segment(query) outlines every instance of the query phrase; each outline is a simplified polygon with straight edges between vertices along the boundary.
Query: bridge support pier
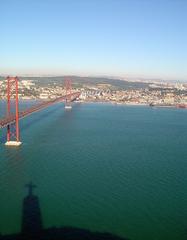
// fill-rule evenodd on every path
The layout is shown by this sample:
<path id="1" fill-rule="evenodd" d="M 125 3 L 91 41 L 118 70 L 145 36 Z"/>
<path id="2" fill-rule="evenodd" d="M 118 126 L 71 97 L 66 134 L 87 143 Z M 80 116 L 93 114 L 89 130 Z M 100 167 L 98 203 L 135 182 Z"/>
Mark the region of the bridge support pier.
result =
<path id="1" fill-rule="evenodd" d="M 14 106 L 15 104 L 15 111 L 14 109 L 15 115 L 15 121 L 7 125 L 7 142 L 4 144 L 7 146 L 20 146 L 21 144 L 20 140 L 19 127 L 19 110 L 18 91 L 18 77 L 7 77 L 7 117 L 10 117 L 13 113 L 11 112 L 11 108 L 12 104 Z M 14 97 L 16 98 L 14 100 L 11 104 L 11 98 Z"/>
<path id="2" fill-rule="evenodd" d="M 8 141 L 4 144 L 7 146 L 19 146 L 23 143 L 19 141 L 20 142 L 16 141 Z"/>
<path id="3" fill-rule="evenodd" d="M 71 105 L 67 105 L 66 103 L 65 108 L 66 109 L 72 109 L 72 106 Z"/>

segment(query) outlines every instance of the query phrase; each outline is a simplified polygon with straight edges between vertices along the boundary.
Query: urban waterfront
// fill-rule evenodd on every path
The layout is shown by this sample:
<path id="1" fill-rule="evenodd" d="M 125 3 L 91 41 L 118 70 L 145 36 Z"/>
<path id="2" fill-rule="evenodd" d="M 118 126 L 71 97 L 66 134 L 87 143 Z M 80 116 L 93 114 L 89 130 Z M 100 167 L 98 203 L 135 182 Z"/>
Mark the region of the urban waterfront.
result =
<path id="1" fill-rule="evenodd" d="M 1 146 L 0 151 L 0 186 L 1 190 L 0 205 L 0 233 L 11 233 L 20 231 L 22 199 L 26 192 L 24 185 L 32 180 L 37 186 L 35 192 L 39 197 L 45 227 L 66 225 L 80 227 L 98 231 L 108 231 L 134 240 L 149 239 L 182 239 L 187 239 L 187 185 L 186 180 L 187 164 L 186 160 L 187 152 L 187 109 L 152 108 L 144 106 L 122 106 L 107 104 L 85 104 L 75 103 L 71 111 L 65 111 L 63 104 L 59 103 L 20 121 L 22 146 L 18 149 Z M 1 131 L 1 140 L 5 141 L 4 137 L 5 131 Z M 4 103 L 1 103 L 1 112 L 4 108 Z"/>

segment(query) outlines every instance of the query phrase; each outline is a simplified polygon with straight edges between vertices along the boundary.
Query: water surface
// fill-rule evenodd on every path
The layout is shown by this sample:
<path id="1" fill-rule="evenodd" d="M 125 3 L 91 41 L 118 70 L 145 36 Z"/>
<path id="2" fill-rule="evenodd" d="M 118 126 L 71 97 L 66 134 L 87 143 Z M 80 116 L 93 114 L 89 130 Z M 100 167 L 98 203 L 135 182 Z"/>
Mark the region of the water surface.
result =
<path id="1" fill-rule="evenodd" d="M 8 148 L 1 144 L 0 151 L 0 233 L 11 233 L 20 231 L 22 200 L 26 193 L 24 185 L 31 180 L 39 187 L 34 191 L 40 198 L 44 227 L 70 225 L 100 231 L 108 231 L 119 235 L 128 237 L 133 240 L 163 240 L 167 239 L 174 240 L 186 239 L 187 221 L 187 184 L 186 180 L 187 172 L 187 111 L 182 109 L 164 109 L 135 106 L 119 106 L 107 104 L 80 104 L 76 103 L 71 111 L 65 111 L 63 104 L 57 104 L 20 121 L 22 146 L 18 149 Z M 1 141 L 6 140 L 2 137 L 6 133 L 1 131 Z M 4 103 L 0 104 L 2 113 Z"/>

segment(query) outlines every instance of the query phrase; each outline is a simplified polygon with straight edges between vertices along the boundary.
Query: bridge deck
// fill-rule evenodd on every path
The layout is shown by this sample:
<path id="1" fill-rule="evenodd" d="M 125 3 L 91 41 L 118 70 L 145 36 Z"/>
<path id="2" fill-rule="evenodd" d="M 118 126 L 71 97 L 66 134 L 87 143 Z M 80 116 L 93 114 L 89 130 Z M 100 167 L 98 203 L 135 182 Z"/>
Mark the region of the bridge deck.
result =
<path id="1" fill-rule="evenodd" d="M 64 101 L 67 98 L 71 95 L 71 101 L 74 101 L 78 96 L 79 98 L 80 92 L 76 92 L 71 94 L 70 94 L 60 97 L 56 99 L 40 103 L 30 108 L 23 111 L 19 112 L 19 119 L 23 118 L 33 113 L 41 110 L 49 106 L 58 102 Z M 6 126 L 11 124 L 15 122 L 16 121 L 16 117 L 15 114 L 13 114 L 6 117 L 0 119 L 0 128 L 6 127 Z"/>

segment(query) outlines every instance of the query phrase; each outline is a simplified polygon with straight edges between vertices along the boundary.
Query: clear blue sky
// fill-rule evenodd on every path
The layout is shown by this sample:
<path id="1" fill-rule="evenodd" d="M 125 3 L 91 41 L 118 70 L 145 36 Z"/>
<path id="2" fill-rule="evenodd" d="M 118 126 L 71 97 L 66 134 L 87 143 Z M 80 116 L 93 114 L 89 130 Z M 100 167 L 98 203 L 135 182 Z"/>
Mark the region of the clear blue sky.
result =
<path id="1" fill-rule="evenodd" d="M 26 74 L 56 74 L 54 75 L 66 74 L 130 76 L 159 77 L 166 79 L 174 79 L 187 80 L 187 0 L 0 0 L 0 74 L 5 73 Z"/>

